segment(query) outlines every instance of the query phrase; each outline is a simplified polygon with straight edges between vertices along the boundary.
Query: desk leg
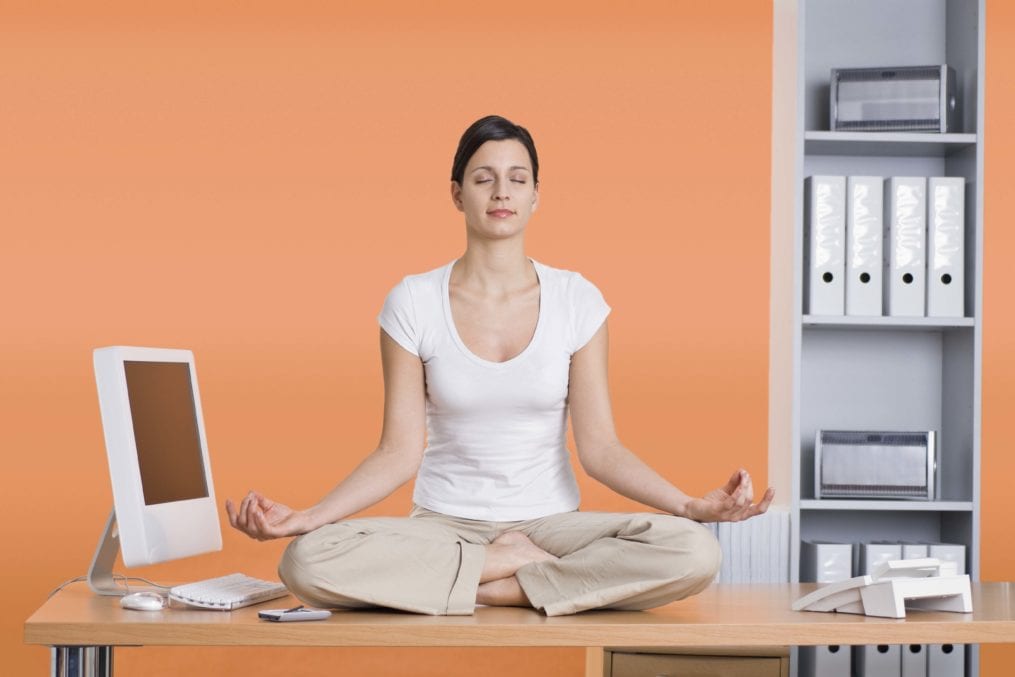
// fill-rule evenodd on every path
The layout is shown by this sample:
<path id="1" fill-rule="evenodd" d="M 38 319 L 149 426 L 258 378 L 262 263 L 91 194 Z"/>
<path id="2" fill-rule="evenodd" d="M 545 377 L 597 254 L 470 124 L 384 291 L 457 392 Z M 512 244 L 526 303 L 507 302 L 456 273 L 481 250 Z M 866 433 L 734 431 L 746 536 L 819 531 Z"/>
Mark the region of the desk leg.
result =
<path id="1" fill-rule="evenodd" d="M 51 677 L 111 677 L 113 673 L 113 646 L 57 646 L 51 648 Z"/>

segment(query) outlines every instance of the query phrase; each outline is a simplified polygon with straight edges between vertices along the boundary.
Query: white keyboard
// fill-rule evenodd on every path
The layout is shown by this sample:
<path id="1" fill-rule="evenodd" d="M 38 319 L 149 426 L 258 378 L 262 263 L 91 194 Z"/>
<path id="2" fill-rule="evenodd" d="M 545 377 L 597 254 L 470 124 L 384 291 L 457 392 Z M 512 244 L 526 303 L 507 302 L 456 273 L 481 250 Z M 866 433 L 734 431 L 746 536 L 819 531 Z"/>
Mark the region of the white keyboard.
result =
<path id="1" fill-rule="evenodd" d="M 285 596 L 289 594 L 285 586 L 280 583 L 257 579 L 238 573 L 176 586 L 170 589 L 169 599 L 189 606 L 207 609 L 232 610 Z"/>

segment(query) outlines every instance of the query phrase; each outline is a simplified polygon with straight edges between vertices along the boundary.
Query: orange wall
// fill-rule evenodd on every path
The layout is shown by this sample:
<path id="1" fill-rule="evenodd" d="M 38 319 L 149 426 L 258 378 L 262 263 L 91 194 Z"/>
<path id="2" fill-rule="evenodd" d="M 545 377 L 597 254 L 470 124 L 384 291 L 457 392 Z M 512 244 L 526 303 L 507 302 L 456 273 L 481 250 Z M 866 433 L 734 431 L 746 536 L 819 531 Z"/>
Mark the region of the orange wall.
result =
<path id="1" fill-rule="evenodd" d="M 1015 232 L 1012 228 L 1011 188 L 1015 173 L 1015 130 L 1010 122 L 1015 118 L 1015 92 L 1011 85 L 1011 74 L 1015 66 L 1015 4 L 1001 0 L 988 0 L 986 46 L 984 221 L 984 274 L 982 428 L 981 579 L 1003 581 L 1015 581 L 1015 543 L 1011 537 L 1012 517 L 1010 478 L 1015 475 L 1015 456 L 1012 452 L 1011 404 L 1015 397 L 1015 317 L 1011 310 L 1015 285 L 1010 258 L 1015 250 Z M 1015 645 L 985 647 L 982 652 L 983 675 L 992 677 L 1011 674 L 1015 659 Z"/>
<path id="2" fill-rule="evenodd" d="M 538 3 L 526 1 L 493 5 L 449 1 L 424 11 L 412 3 L 210 3 L 127 3 L 95 9 L 35 2 L 7 3 L 0 12 L 0 288 L 3 353 L 0 442 L 8 467 L 0 481 L 7 545 L 0 556 L 7 610 L 0 620 L 0 653 L 14 674 L 43 674 L 47 652 L 21 644 L 23 622 L 57 583 L 85 572 L 111 502 L 90 360 L 92 348 L 110 343 L 188 347 L 195 350 L 219 499 L 256 488 L 295 506 L 308 506 L 341 478 L 377 443 L 382 401 L 376 318 L 386 292 L 405 274 L 433 269 L 464 251 L 464 226 L 447 195 L 451 158 L 459 135 L 474 118 L 496 111 L 529 127 L 536 139 L 543 164 L 541 209 L 528 231 L 528 254 L 551 265 L 583 271 L 612 303 L 612 388 L 618 429 L 624 442 L 688 492 L 704 492 L 744 463 L 763 485 L 766 475 L 771 7 L 765 2 Z M 994 1 L 989 23 L 984 375 L 984 579 L 1015 577 L 1015 552 L 1001 534 L 1008 496 L 1004 412 L 1015 391 L 1015 366 L 1009 357 L 1015 326 L 1005 314 L 1005 254 L 1015 243 L 1004 227 L 1003 180 L 1014 173 L 1004 124 L 1015 112 L 1003 70 L 1015 57 L 1003 36 L 1015 28 L 1015 12 Z M 581 650 L 190 650 L 147 648 L 117 651 L 118 674 L 296 674 L 339 670 L 344 675 L 581 675 Z M 271 577 L 284 542 L 256 543 L 224 527 L 224 552 L 135 571 L 167 581 L 234 572 Z M 632 509 L 636 506 L 581 477 L 586 509 Z M 369 512 L 402 515 L 410 503 L 408 486 Z"/>

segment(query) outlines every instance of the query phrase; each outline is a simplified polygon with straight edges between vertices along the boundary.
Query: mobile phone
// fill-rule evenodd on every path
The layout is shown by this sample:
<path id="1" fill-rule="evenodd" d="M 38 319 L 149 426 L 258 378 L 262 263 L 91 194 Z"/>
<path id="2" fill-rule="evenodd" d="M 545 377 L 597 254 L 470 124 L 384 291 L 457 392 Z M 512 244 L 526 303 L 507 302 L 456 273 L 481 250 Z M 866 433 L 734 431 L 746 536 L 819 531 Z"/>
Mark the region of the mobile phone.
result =
<path id="1" fill-rule="evenodd" d="M 279 609 L 259 611 L 258 617 L 262 619 L 277 622 L 309 621 L 316 620 L 322 620 L 331 616 L 331 611 L 320 609 L 312 609 L 301 607 L 293 609 Z"/>

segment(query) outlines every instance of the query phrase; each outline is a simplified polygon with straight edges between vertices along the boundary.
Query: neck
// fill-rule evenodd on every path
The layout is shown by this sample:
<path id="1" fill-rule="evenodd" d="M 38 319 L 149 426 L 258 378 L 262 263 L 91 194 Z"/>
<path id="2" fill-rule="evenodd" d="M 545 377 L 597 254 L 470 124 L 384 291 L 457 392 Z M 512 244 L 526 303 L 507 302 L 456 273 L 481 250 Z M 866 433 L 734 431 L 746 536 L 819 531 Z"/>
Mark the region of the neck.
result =
<path id="1" fill-rule="evenodd" d="M 470 240 L 465 252 L 452 270 L 452 280 L 456 285 L 465 286 L 484 294 L 501 294 L 524 288 L 534 283 L 537 279 L 533 266 L 525 254 L 521 238 L 507 240 L 478 242 Z"/>

